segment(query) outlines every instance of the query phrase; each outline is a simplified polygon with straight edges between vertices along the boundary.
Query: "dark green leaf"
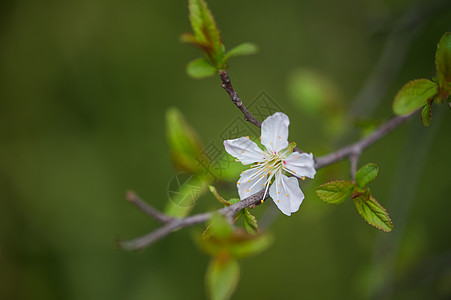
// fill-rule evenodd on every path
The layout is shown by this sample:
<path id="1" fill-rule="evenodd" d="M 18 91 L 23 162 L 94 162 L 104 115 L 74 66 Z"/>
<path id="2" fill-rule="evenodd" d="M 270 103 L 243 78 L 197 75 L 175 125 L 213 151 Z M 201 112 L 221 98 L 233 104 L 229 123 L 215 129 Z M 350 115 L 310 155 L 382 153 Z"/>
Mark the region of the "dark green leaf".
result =
<path id="1" fill-rule="evenodd" d="M 251 43 L 243 43 L 228 51 L 224 59 L 224 61 L 226 61 L 230 58 L 236 56 L 250 55 L 254 54 L 258 52 L 258 48 L 255 44 Z"/>
<path id="2" fill-rule="evenodd" d="M 221 256 L 214 259 L 210 264 L 207 270 L 206 277 L 206 281 L 208 293 L 211 300 L 225 300 L 230 298 L 234 291 L 237 285 L 240 271 L 239 265 L 237 261 L 228 257 Z"/>
<path id="3" fill-rule="evenodd" d="M 378 173 L 379 169 L 377 165 L 373 163 L 368 163 L 362 167 L 356 172 L 355 177 L 355 181 L 357 186 L 360 187 L 364 187 L 375 179 Z"/>
<path id="4" fill-rule="evenodd" d="M 360 194 L 353 198 L 354 203 L 360 215 L 371 225 L 386 232 L 390 232 L 393 228 L 393 224 L 386 210 L 369 192 L 369 189 L 365 192 Z"/>
<path id="5" fill-rule="evenodd" d="M 320 199 L 328 203 L 333 204 L 338 204 L 343 202 L 346 198 L 350 196 L 353 190 L 354 186 L 352 182 L 345 180 L 340 180 L 338 181 L 334 181 L 326 183 L 322 185 L 317 188 L 316 193 Z"/>
<path id="6" fill-rule="evenodd" d="M 258 233 L 258 224 L 256 218 L 250 213 L 248 208 L 245 208 L 244 211 L 244 224 L 246 231 L 250 234 L 254 234 Z"/>
<path id="7" fill-rule="evenodd" d="M 433 98 L 437 94 L 438 90 L 437 83 L 427 79 L 417 79 L 409 82 L 403 86 L 396 96 L 393 105 L 393 109 L 396 114 L 400 115 L 404 115 L 408 114 L 425 105 L 429 99 Z"/>
<path id="8" fill-rule="evenodd" d="M 195 60 L 194 60 L 189 63 L 188 64 L 186 70 L 187 72 L 192 78 L 199 79 L 210 77 L 216 74 L 217 71 L 215 67 L 208 62 L 205 58 L 199 58 Z"/>
<path id="9" fill-rule="evenodd" d="M 424 126 L 430 126 L 431 122 L 431 114 L 432 116 L 431 104 L 428 102 L 423 108 L 421 114 L 421 119 Z"/>
<path id="10" fill-rule="evenodd" d="M 451 83 L 451 32 L 446 32 L 441 38 L 437 46 L 435 61 L 437 70 L 437 78 L 441 89 L 448 93 L 450 89 L 447 83 Z"/>

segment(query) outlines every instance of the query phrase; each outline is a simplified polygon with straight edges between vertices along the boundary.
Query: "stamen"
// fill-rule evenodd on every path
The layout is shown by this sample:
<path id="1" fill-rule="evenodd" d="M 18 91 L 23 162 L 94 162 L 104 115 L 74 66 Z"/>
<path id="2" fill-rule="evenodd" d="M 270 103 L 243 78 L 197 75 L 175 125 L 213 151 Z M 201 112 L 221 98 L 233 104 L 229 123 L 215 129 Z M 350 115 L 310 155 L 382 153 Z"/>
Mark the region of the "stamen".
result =
<path id="1" fill-rule="evenodd" d="M 289 197 L 289 194 L 286 194 L 286 197 Z"/>
<path id="2" fill-rule="evenodd" d="M 262 198 L 261 203 L 264 203 L 264 200 Z"/>
<path id="3" fill-rule="evenodd" d="M 277 202 L 280 202 L 280 200 L 277 200 Z"/>
<path id="4" fill-rule="evenodd" d="M 249 192 L 249 189 L 247 189 L 247 192 Z M 288 195 L 287 194 L 287 196 L 288 196 Z"/>
<path id="5" fill-rule="evenodd" d="M 249 139 L 249 136 L 246 136 L 247 139 Z"/>
<path id="6" fill-rule="evenodd" d="M 304 175 L 301 179 L 304 181 L 306 177 Z"/>

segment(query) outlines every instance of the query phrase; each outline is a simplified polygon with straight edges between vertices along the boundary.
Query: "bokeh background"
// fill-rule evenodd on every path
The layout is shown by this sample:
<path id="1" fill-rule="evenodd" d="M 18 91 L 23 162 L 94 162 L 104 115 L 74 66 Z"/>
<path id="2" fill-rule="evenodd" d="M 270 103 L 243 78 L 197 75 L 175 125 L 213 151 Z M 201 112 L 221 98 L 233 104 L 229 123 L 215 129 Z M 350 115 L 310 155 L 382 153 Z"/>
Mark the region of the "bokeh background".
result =
<path id="1" fill-rule="evenodd" d="M 113 243 L 117 237 L 128 239 L 144 234 L 158 225 L 124 200 L 125 190 L 132 189 L 157 208 L 163 209 L 168 201 L 168 184 L 176 173 L 171 163 L 165 132 L 165 113 L 170 106 L 179 108 L 206 145 L 215 139 L 239 114 L 222 89 L 218 78 L 192 80 L 184 73 L 187 62 L 199 56 L 197 49 L 179 42 L 179 35 L 189 30 L 187 1 L 118 1 L 94 0 L 65 1 L 6 0 L 0 7 L 0 299 L 205 299 L 204 276 L 209 259 L 192 242 L 192 229 L 181 230 L 141 252 L 123 252 Z M 360 137 L 362 125 L 390 118 L 392 100 L 398 89 L 410 79 L 435 76 L 434 56 L 436 44 L 443 33 L 451 30 L 451 7 L 448 1 L 371 0 L 321 1 L 224 1 L 210 0 L 209 4 L 221 29 L 225 45 L 229 48 L 247 40 L 260 46 L 259 55 L 233 59 L 229 70 L 236 89 L 247 103 L 264 91 L 291 117 L 290 138 L 303 149 L 322 155 Z M 314 188 L 329 179 L 347 178 L 349 170 L 346 162 L 319 171 L 316 179 L 302 185 L 307 196 L 299 212 L 288 218 L 279 214 L 269 229 L 275 236 L 275 243 L 263 253 L 241 261 L 241 280 L 233 299 L 443 299 L 451 297 L 451 201 L 450 148 L 451 110 L 444 105 L 434 108 L 431 128 L 423 128 L 416 117 L 365 152 L 360 163 L 376 162 L 382 170 L 371 187 L 373 194 L 390 212 L 396 228 L 390 233 L 383 233 L 367 225 L 356 212 L 351 201 L 339 206 L 328 206 L 314 195 Z M 325 102 L 316 106 L 295 87 L 313 78 L 324 80 L 330 99 L 319 92 L 318 99 Z M 197 211 L 220 207 L 209 194 L 199 200 Z M 261 216 L 274 205 L 269 202 L 255 210 Z M 220 192 L 237 196 L 232 184 L 228 184 Z"/>

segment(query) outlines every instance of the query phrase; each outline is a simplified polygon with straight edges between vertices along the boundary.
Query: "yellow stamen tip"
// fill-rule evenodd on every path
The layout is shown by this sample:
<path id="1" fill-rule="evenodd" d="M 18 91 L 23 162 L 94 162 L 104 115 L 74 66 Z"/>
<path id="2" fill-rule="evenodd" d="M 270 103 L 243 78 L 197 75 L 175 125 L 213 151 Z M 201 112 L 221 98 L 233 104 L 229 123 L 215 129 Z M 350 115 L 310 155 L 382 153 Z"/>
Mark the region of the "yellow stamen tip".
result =
<path id="1" fill-rule="evenodd" d="M 305 180 L 306 177 L 304 176 L 300 179 Z"/>
<path id="2" fill-rule="evenodd" d="M 265 201 L 262 199 L 261 202 L 262 203 Z"/>
<path id="3" fill-rule="evenodd" d="M 290 194 L 286 194 L 287 198 L 289 195 Z"/>
<path id="4" fill-rule="evenodd" d="M 250 183 L 250 180 L 248 180 L 248 183 Z"/>
<path id="5" fill-rule="evenodd" d="M 243 153 L 245 153 L 244 149 L 242 152 Z"/>
<path id="6" fill-rule="evenodd" d="M 249 189 L 247 189 L 247 192 L 249 192 Z"/>
<path id="7" fill-rule="evenodd" d="M 236 184 L 240 185 L 240 182 L 239 182 Z"/>
<path id="8" fill-rule="evenodd" d="M 280 200 L 277 200 L 277 202 L 280 202 Z"/>
<path id="9" fill-rule="evenodd" d="M 249 136 L 246 136 L 247 139 L 249 139 Z"/>

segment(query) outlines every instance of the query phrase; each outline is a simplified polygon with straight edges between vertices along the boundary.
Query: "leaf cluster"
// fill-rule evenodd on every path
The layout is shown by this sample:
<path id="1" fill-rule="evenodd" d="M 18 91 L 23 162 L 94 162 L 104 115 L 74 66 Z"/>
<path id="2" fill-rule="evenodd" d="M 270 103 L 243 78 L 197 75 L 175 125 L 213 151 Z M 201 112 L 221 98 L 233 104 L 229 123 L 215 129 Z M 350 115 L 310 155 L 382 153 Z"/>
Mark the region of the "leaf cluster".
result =
<path id="1" fill-rule="evenodd" d="M 434 102 L 441 103 L 447 100 L 451 108 L 451 100 L 450 96 L 451 88 L 451 32 L 448 32 L 443 35 L 438 44 L 435 57 L 436 73 L 436 78 L 431 79 L 416 79 L 406 83 L 397 94 L 394 100 L 393 107 L 394 112 L 398 115 L 406 115 L 411 113 L 422 107 L 421 119 L 424 126 L 429 126 L 431 122 L 432 111 L 431 107 Z"/>
<path id="2" fill-rule="evenodd" d="M 348 198 L 352 199 L 359 214 L 371 225 L 381 230 L 388 232 L 393 229 L 393 224 L 386 209 L 371 195 L 370 189 L 365 187 L 375 179 L 378 173 L 379 169 L 377 165 L 373 163 L 368 163 L 361 168 L 356 172 L 354 181 L 346 180 L 339 180 L 326 183 L 317 188 L 316 193 L 320 199 L 330 204 L 340 204 Z"/>
<path id="3" fill-rule="evenodd" d="M 186 33 L 181 36 L 181 41 L 192 44 L 199 48 L 205 55 L 205 57 L 196 59 L 188 63 L 186 71 L 191 77 L 200 79 L 213 76 L 217 71 L 227 69 L 227 63 L 230 58 L 236 56 L 248 55 L 255 54 L 258 50 L 257 46 L 252 43 L 243 43 L 227 51 L 222 41 L 222 38 L 213 16 L 206 3 L 205 0 L 189 0 L 189 17 L 193 33 Z"/>

